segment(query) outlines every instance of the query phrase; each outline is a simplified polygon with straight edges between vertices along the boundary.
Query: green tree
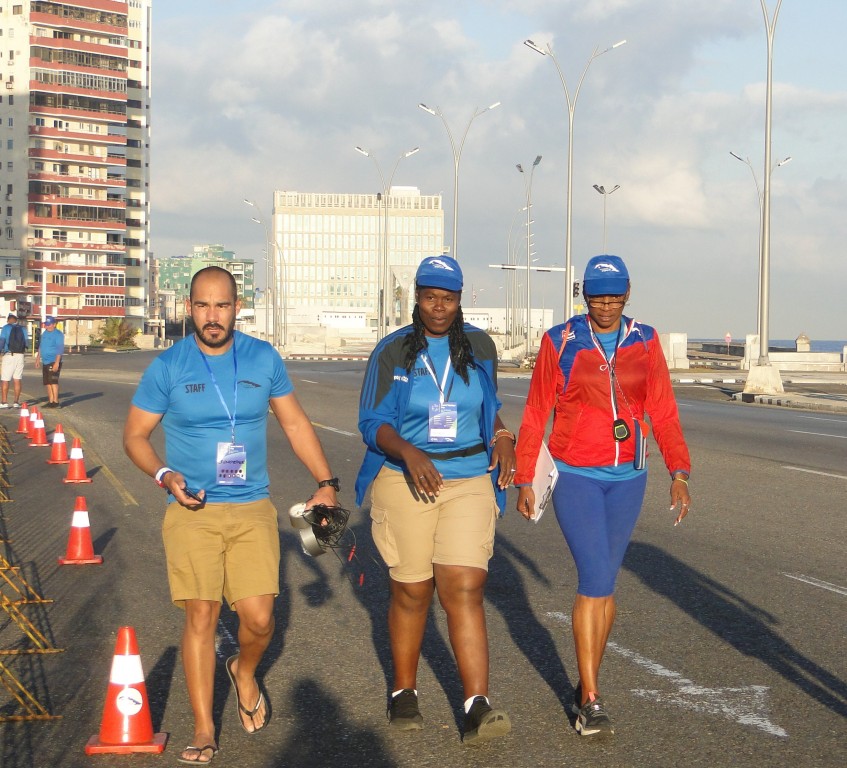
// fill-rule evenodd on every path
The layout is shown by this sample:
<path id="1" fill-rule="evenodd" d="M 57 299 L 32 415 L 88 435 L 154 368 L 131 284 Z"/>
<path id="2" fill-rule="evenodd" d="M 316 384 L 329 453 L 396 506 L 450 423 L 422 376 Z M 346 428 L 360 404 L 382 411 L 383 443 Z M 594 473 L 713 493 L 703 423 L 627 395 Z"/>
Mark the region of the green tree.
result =
<path id="1" fill-rule="evenodd" d="M 136 347 L 134 339 L 136 332 L 134 328 L 122 318 L 108 318 L 100 328 L 100 336 L 96 341 L 106 346 L 127 347 Z"/>

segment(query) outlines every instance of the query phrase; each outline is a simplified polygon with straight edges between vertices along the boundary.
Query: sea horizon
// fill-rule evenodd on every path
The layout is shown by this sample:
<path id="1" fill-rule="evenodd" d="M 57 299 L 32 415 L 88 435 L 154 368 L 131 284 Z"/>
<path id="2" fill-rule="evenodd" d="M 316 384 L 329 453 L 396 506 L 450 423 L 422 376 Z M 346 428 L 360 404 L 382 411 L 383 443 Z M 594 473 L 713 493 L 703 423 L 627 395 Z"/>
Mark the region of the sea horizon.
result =
<path id="1" fill-rule="evenodd" d="M 841 354 L 847 345 L 847 340 L 820 340 L 810 339 L 810 347 L 812 352 L 832 352 Z M 770 350 L 775 348 L 795 350 L 795 339 L 770 339 L 769 344 Z M 693 338 L 689 340 L 698 343 L 726 343 L 724 338 Z M 743 339 L 733 339 L 732 343 L 737 344 L 743 342 Z"/>

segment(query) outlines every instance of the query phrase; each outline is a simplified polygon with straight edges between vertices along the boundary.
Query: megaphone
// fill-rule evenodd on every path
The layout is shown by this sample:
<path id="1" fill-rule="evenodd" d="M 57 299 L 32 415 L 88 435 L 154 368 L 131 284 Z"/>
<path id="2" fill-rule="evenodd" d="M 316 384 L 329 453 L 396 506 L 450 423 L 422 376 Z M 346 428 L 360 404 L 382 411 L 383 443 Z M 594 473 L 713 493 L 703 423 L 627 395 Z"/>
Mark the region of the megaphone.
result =
<path id="1" fill-rule="evenodd" d="M 289 508 L 289 518 L 293 527 L 298 530 L 302 548 L 305 554 L 315 557 L 324 553 L 326 549 L 339 546 L 341 539 L 345 532 L 350 512 L 342 507 L 317 504 L 308 509 L 304 503 L 299 503 Z"/>
<path id="2" fill-rule="evenodd" d="M 308 555 L 316 557 L 324 553 L 326 549 L 319 540 L 315 534 L 313 522 L 307 515 L 305 503 L 298 503 L 289 508 L 289 518 L 292 526 L 298 531 L 303 552 Z"/>

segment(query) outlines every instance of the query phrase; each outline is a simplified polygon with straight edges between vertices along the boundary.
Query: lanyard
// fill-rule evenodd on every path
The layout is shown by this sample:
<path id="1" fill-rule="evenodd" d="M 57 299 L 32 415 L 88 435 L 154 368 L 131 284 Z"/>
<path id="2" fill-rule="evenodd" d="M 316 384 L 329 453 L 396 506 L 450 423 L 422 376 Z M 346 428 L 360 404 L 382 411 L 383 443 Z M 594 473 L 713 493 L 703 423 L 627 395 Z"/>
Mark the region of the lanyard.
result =
<path id="1" fill-rule="evenodd" d="M 424 353 L 421 358 L 429 373 L 438 388 L 439 392 L 440 403 L 443 404 L 445 401 L 444 387 L 447 381 L 447 378 L 451 369 L 451 357 L 448 355 L 441 383 L 439 384 L 438 380 L 427 356 Z M 450 387 L 447 393 L 448 398 L 451 391 L 452 391 L 453 380 L 451 378 Z"/>
<path id="2" fill-rule="evenodd" d="M 232 345 L 234 366 L 234 383 L 233 387 L 234 393 L 234 404 L 232 414 L 225 401 L 210 365 L 206 357 L 196 344 L 196 338 L 194 343 L 198 350 L 209 374 L 216 390 L 220 401 L 227 415 L 231 429 L 231 442 L 235 444 L 235 430 L 237 406 L 237 395 L 238 391 L 237 386 L 238 381 L 237 376 L 237 358 L 236 351 L 237 347 L 234 336 Z"/>
<path id="3" fill-rule="evenodd" d="M 617 416 L 618 406 L 616 394 L 616 375 L 615 370 L 617 359 L 617 353 L 621 339 L 621 333 L 623 326 L 623 320 L 621 320 L 618 331 L 613 352 L 611 357 L 607 356 L 605 348 L 596 336 L 594 331 L 589 322 L 589 330 L 594 344 L 601 353 L 606 361 L 609 374 L 611 395 L 614 411 Z"/>

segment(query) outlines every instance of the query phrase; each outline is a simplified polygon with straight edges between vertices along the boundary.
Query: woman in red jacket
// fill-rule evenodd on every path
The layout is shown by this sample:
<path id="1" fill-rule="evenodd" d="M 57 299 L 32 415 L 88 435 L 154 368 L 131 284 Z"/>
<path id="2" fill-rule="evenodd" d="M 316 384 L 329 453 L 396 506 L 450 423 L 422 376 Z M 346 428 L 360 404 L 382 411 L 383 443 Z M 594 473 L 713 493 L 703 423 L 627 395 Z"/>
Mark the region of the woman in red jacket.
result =
<path id="1" fill-rule="evenodd" d="M 518 511 L 528 519 L 534 518 L 536 500 L 530 483 L 551 410 L 555 409 L 549 447 L 560 474 L 552 499 L 555 513 L 577 567 L 579 583 L 572 614 L 579 677 L 573 704 L 576 731 L 585 736 L 605 736 L 615 732 L 598 690 L 599 669 L 615 616 L 614 584 L 642 506 L 646 483 L 646 459 L 647 415 L 671 478 L 671 506 L 678 524 L 690 510 L 688 484 L 690 461 L 664 356 L 655 329 L 622 315 L 630 290 L 629 274 L 623 261 L 617 256 L 605 255 L 592 258 L 587 265 L 582 289 L 589 311 L 547 331 L 542 339 L 527 398 L 517 449 Z"/>

